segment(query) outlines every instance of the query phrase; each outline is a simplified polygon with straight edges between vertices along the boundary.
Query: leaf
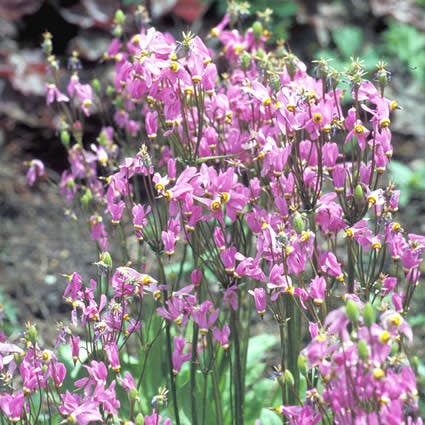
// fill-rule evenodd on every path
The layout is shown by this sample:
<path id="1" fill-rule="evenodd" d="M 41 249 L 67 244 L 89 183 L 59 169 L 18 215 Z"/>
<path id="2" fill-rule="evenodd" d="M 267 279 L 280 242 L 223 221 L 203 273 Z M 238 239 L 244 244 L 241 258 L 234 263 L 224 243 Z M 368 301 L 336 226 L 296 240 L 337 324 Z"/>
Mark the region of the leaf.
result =
<path id="1" fill-rule="evenodd" d="M 393 160 L 390 164 L 389 169 L 390 170 L 392 179 L 399 185 L 408 184 L 411 180 L 414 174 L 412 170 L 407 166 L 398 161 Z"/>
<path id="2" fill-rule="evenodd" d="M 363 42 L 363 35 L 361 29 L 357 27 L 353 26 L 346 26 L 334 30 L 332 34 L 334 41 L 344 58 L 348 59 L 354 55 L 359 55 Z"/>

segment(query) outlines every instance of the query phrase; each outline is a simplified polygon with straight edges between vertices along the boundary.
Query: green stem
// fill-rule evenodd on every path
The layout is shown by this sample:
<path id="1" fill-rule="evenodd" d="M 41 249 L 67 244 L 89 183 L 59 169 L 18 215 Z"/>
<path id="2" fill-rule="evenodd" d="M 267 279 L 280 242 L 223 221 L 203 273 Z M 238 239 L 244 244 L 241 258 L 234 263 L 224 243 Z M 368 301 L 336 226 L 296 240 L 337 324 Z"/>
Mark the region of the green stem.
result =
<path id="1" fill-rule="evenodd" d="M 237 327 L 237 312 L 231 310 L 231 331 L 233 336 L 234 342 L 235 365 L 234 372 L 234 379 L 235 401 L 235 413 L 236 425 L 243 425 L 243 398 L 242 377 L 241 350 L 240 348 L 239 331 Z"/>
<path id="2" fill-rule="evenodd" d="M 300 382 L 299 377 L 298 363 L 300 336 L 300 315 L 293 298 L 287 295 L 286 300 L 287 331 L 288 331 L 286 359 L 287 359 L 287 367 L 294 377 L 294 390 L 295 394 L 299 394 L 299 386 Z M 291 405 L 297 403 L 293 391 L 288 391 L 288 400 Z"/>
<path id="3" fill-rule="evenodd" d="M 215 403 L 216 407 L 217 421 L 217 425 L 223 425 L 224 423 L 223 418 L 223 414 L 221 402 L 219 385 L 217 375 L 216 365 L 215 364 L 212 370 L 212 379 L 214 395 Z"/>
<path id="4" fill-rule="evenodd" d="M 166 334 L 167 352 L 169 371 L 173 404 L 176 425 L 180 425 L 179 408 L 178 410 L 177 393 L 176 382 L 175 376 L 173 372 L 172 361 L 172 354 L 171 331 L 171 326 L 169 321 L 167 319 L 166 324 Z M 157 254 L 158 264 L 159 262 L 160 277 L 163 284 L 166 284 L 166 277 L 163 263 L 160 254 Z M 164 290 L 163 293 L 164 298 L 164 302 L 166 302 L 168 297 L 167 294 L 167 290 Z"/>
<path id="5" fill-rule="evenodd" d="M 197 406 L 196 376 L 197 362 L 197 350 L 199 329 L 197 325 L 193 322 L 192 344 L 192 348 L 190 370 L 190 389 L 192 421 L 192 425 L 198 425 Z"/>
<path id="6" fill-rule="evenodd" d="M 347 266 L 348 270 L 348 293 L 354 293 L 354 261 L 355 261 L 352 248 L 353 241 L 349 239 L 347 239 L 347 250 L 348 262 Z"/>

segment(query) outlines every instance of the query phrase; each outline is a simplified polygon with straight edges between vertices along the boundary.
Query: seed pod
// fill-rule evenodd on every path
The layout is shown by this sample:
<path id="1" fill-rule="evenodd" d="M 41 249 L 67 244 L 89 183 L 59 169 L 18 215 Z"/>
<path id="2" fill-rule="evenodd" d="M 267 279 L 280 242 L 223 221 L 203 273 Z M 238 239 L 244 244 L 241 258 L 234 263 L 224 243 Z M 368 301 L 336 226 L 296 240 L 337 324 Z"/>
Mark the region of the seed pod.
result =
<path id="1" fill-rule="evenodd" d="M 366 303 L 363 310 L 363 314 L 364 324 L 369 328 L 371 327 L 374 322 L 375 324 L 376 316 L 375 311 L 373 306 L 370 302 Z"/>
<path id="2" fill-rule="evenodd" d="M 358 305 L 353 300 L 349 299 L 346 304 L 345 308 L 346 314 L 350 321 L 354 323 L 358 322 L 359 316 L 360 318 L 360 313 Z"/>

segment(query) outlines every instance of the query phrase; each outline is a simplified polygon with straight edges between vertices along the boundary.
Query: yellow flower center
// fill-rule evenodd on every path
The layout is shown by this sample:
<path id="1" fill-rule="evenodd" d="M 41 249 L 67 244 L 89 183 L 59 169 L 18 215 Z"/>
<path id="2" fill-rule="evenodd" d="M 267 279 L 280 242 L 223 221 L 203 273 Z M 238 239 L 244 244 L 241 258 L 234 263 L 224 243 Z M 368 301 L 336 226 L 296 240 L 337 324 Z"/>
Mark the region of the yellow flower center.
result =
<path id="1" fill-rule="evenodd" d="M 354 131 L 356 134 L 357 135 L 363 135 L 365 131 L 365 127 L 362 125 L 359 124 L 354 126 Z"/>
<path id="2" fill-rule="evenodd" d="M 389 126 L 391 122 L 388 118 L 384 118 L 386 119 L 381 120 L 379 124 L 381 128 L 385 128 L 389 127 Z"/>
<path id="3" fill-rule="evenodd" d="M 221 201 L 219 200 L 214 200 L 213 202 L 212 200 L 211 206 L 211 210 L 213 211 L 217 211 L 221 209 Z"/>
<path id="4" fill-rule="evenodd" d="M 313 121 L 318 124 L 319 124 L 323 121 L 323 117 L 321 113 L 314 113 L 313 116 Z"/>

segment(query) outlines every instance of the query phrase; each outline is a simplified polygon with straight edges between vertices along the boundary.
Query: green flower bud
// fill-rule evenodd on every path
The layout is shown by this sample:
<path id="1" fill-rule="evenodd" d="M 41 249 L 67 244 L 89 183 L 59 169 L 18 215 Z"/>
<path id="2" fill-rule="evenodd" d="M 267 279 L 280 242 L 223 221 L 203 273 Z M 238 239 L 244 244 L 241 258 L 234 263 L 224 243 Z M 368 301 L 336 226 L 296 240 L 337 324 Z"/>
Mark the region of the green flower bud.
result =
<path id="1" fill-rule="evenodd" d="M 115 92 L 115 90 L 113 86 L 109 85 L 108 85 L 106 89 L 106 93 L 108 97 L 113 97 L 113 96 Z"/>
<path id="2" fill-rule="evenodd" d="M 125 21 L 126 17 L 124 13 L 121 9 L 118 9 L 115 13 L 115 19 L 116 23 L 122 25 Z"/>
<path id="3" fill-rule="evenodd" d="M 242 68 L 245 69 L 249 69 L 251 62 L 251 57 L 249 53 L 247 52 L 243 52 L 240 57 L 241 65 Z"/>
<path id="4" fill-rule="evenodd" d="M 362 340 L 359 340 L 357 344 L 358 353 L 360 358 L 364 361 L 367 361 L 369 358 L 369 352 L 368 347 L 366 341 Z"/>
<path id="5" fill-rule="evenodd" d="M 121 25 L 117 25 L 117 27 L 116 25 L 112 32 L 113 36 L 118 38 L 121 37 L 121 36 L 123 32 L 122 26 Z"/>
<path id="6" fill-rule="evenodd" d="M 256 55 L 259 60 L 262 60 L 266 58 L 266 53 L 263 49 L 259 48 L 256 52 Z"/>
<path id="7" fill-rule="evenodd" d="M 137 400 L 139 398 L 139 394 L 137 389 L 136 388 L 132 388 L 129 392 L 128 395 L 130 400 Z"/>
<path id="8" fill-rule="evenodd" d="M 290 370 L 286 369 L 284 372 L 284 381 L 285 383 L 291 385 L 289 386 L 294 386 L 295 382 L 293 375 Z"/>
<path id="9" fill-rule="evenodd" d="M 346 314 L 350 321 L 354 323 L 358 322 L 359 316 L 360 318 L 360 313 L 359 308 L 356 302 L 355 302 L 351 299 L 349 299 L 346 304 L 345 308 Z"/>
<path id="10" fill-rule="evenodd" d="M 107 251 L 100 253 L 100 262 L 104 263 L 102 264 L 104 265 L 110 269 L 112 269 L 113 263 L 112 264 L 112 259 L 110 253 Z"/>
<path id="11" fill-rule="evenodd" d="M 297 363 L 298 367 L 299 370 L 302 375 L 306 375 L 308 371 L 308 366 L 307 359 L 304 355 L 300 354 L 298 357 Z"/>
<path id="12" fill-rule="evenodd" d="M 68 131 L 66 130 L 62 130 L 60 133 L 60 139 L 63 145 L 67 148 L 69 147 L 70 139 L 70 135 Z"/>
<path id="13" fill-rule="evenodd" d="M 356 201 L 359 202 L 363 201 L 364 199 L 364 194 L 362 186 L 359 184 L 355 187 L 354 196 Z"/>
<path id="14" fill-rule="evenodd" d="M 142 414 L 140 413 L 138 413 L 135 419 L 135 424 L 138 425 L 144 425 L 145 421 L 144 423 L 144 418 Z"/>
<path id="15" fill-rule="evenodd" d="M 305 224 L 304 220 L 302 216 L 299 212 L 295 212 L 292 219 L 292 224 L 297 234 L 301 234 L 305 229 Z"/>
<path id="16" fill-rule="evenodd" d="M 420 366 L 420 362 L 418 357 L 416 356 L 412 356 L 411 361 L 411 365 L 413 368 L 416 374 L 418 373 L 418 370 Z"/>
<path id="17" fill-rule="evenodd" d="M 263 26 L 261 22 L 257 21 L 255 21 L 252 26 L 253 34 L 256 40 L 260 39 L 263 34 Z"/>
<path id="18" fill-rule="evenodd" d="M 35 326 L 35 325 L 30 324 L 27 328 L 26 337 L 28 340 L 34 344 L 37 342 L 38 338 L 38 332 Z"/>
<path id="19" fill-rule="evenodd" d="M 292 53 L 285 55 L 284 61 L 288 72 L 291 78 L 293 78 L 298 68 L 298 58 L 294 55 Z"/>
<path id="20" fill-rule="evenodd" d="M 96 78 L 92 80 L 92 86 L 96 93 L 100 93 L 101 88 L 101 84 L 99 79 Z"/>
<path id="21" fill-rule="evenodd" d="M 81 197 L 81 202 L 84 207 L 88 207 L 91 202 L 93 198 L 93 196 L 91 191 L 88 187 Z"/>
<path id="22" fill-rule="evenodd" d="M 107 145 L 108 141 L 106 133 L 103 130 L 99 135 L 98 139 L 96 140 L 98 141 L 100 145 L 105 146 Z"/>
<path id="23" fill-rule="evenodd" d="M 376 316 L 375 311 L 373 305 L 369 302 L 365 304 L 363 311 L 364 324 L 369 328 L 371 327 L 374 322 L 375 324 Z"/>

